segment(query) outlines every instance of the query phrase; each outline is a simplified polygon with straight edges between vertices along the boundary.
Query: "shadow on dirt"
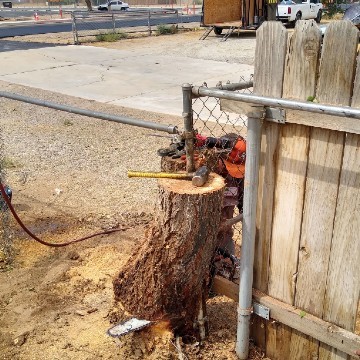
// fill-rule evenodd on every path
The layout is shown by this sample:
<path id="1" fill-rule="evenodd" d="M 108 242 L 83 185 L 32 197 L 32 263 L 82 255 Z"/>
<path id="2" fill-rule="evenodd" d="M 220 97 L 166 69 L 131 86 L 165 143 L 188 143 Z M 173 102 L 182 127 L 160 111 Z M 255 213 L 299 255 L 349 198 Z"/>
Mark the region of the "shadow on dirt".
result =
<path id="1" fill-rule="evenodd" d="M 1 40 L 0 47 L 0 52 L 12 51 L 19 50 L 23 50 L 38 49 L 46 47 L 65 46 L 65 45 L 56 44 L 39 42 L 27 42 L 8 40 Z"/>

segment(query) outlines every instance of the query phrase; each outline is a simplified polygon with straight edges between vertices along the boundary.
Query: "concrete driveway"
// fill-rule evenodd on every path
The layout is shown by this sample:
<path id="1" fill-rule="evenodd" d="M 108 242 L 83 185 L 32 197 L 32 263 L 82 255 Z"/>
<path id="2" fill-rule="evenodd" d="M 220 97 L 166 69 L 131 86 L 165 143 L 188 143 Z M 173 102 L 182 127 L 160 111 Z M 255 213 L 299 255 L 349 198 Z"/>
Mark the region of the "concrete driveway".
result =
<path id="1" fill-rule="evenodd" d="M 68 46 L 46 47 L 35 49 L 9 51 L 0 53 L 0 79 L 9 82 L 56 92 L 77 97 L 144 110 L 176 115 L 182 115 L 182 101 L 181 84 L 188 82 L 199 86 L 204 82 L 213 87 L 220 80 L 238 82 L 241 75 L 248 79 L 253 71 L 253 66 L 249 65 L 222 61 L 207 60 L 175 55 L 153 55 L 150 50 L 137 50 L 111 49 L 89 46 Z"/>

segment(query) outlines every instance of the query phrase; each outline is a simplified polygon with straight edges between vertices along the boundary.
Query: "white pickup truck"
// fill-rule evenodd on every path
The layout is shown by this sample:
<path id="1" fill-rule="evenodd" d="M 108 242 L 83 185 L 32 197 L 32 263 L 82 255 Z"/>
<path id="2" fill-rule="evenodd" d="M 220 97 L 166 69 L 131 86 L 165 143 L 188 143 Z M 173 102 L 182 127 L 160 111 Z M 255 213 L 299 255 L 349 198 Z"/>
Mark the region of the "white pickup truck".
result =
<path id="1" fill-rule="evenodd" d="M 103 11 L 113 10 L 112 11 L 120 10 L 124 11 L 129 9 L 129 4 L 122 1 L 112 0 L 114 1 L 108 1 L 107 3 L 99 5 L 98 8 L 98 10 Z"/>
<path id="2" fill-rule="evenodd" d="M 289 0 L 283 0 L 278 4 L 277 9 L 277 19 L 283 22 L 288 23 L 294 23 L 298 20 L 302 20 L 315 19 L 317 23 L 320 23 L 322 16 L 322 10 L 323 6 L 320 0 L 304 0 L 306 1 L 298 0 L 293 1 Z"/>

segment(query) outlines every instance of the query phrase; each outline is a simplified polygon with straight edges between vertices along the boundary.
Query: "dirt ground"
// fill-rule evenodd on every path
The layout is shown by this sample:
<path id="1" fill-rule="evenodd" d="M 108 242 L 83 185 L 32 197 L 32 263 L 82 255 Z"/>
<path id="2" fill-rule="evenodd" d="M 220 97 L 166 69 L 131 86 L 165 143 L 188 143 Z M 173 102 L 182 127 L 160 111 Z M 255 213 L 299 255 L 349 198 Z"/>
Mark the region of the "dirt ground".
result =
<path id="1" fill-rule="evenodd" d="M 82 117 L 0 99 L 1 113 L 0 139 L 3 143 L 6 177 L 14 192 L 13 203 L 22 219 L 36 235 L 50 242 L 62 242 L 110 228 L 120 228 L 119 232 L 100 236 L 65 248 L 50 248 L 37 243 L 24 234 L 11 219 L 8 223 L 13 249 L 13 262 L 6 264 L 4 254 L 0 254 L 0 359 L 8 360 L 55 359 L 69 360 L 116 359 L 181 359 L 175 340 L 170 332 L 159 325 L 118 339 L 106 335 L 109 328 L 128 316 L 113 300 L 112 281 L 142 239 L 146 229 L 152 221 L 153 206 L 156 195 L 156 184 L 151 180 L 141 180 L 135 185 L 126 179 L 125 172 L 131 165 L 152 164 L 155 171 L 160 163 L 155 151 L 168 141 L 150 137 L 148 131 L 131 130 L 127 127 L 98 120 L 85 121 Z M 216 296 L 208 300 L 209 338 L 203 343 L 185 344 L 180 341 L 184 359 L 236 359 L 235 350 L 237 304 L 227 298 Z M 2 89 L 80 107 L 115 113 L 166 123 L 181 123 L 179 118 L 126 109 L 1 82 Z M 149 39 L 134 39 L 107 45 L 113 47 L 134 46 L 135 42 L 149 47 Z M 250 43 L 255 40 L 249 36 L 245 42 L 249 47 L 246 51 L 233 57 L 228 61 L 237 61 L 236 57 L 252 62 Z M 252 346 L 250 359 L 261 359 L 264 355 Z M 164 51 L 158 38 L 154 38 L 154 51 Z M 209 45 L 202 51 L 211 53 L 212 46 L 228 46 L 216 41 L 216 45 Z M 179 42 L 173 45 L 173 51 L 182 51 Z M 199 35 L 191 32 L 184 42 Z M 26 41 L 42 41 L 42 37 Z M 360 333 L 360 320 L 357 327 Z"/>
<path id="2" fill-rule="evenodd" d="M 115 227 L 122 231 L 88 240 L 65 248 L 50 248 L 34 242 L 11 220 L 7 223 L 14 249 L 13 262 L 6 265 L 3 253 L 0 257 L 0 359 L 154 359 L 175 359 L 179 358 L 175 341 L 167 330 L 155 326 L 138 334 L 127 335 L 120 341 L 107 335 L 106 330 L 126 317 L 113 301 L 112 281 L 143 237 L 146 228 L 152 219 L 152 211 L 156 194 L 156 181 L 149 179 L 140 179 L 135 183 L 126 177 L 126 168 L 140 168 L 145 160 L 148 167 L 156 171 L 161 162 L 155 151 L 170 140 L 149 136 L 149 131 L 64 113 L 31 105 L 0 99 L 2 111 L 0 116 L 1 126 L 0 136 L 4 153 L 3 166 L 6 172 L 6 179 L 13 189 L 13 203 L 22 220 L 38 237 L 51 242 L 61 242 Z M 181 345 L 185 359 L 235 359 L 236 303 L 223 297 L 213 297 L 208 302 L 210 337 L 204 344 Z M 7 91 L 35 96 L 50 101 L 65 103 L 75 106 L 177 125 L 182 119 L 108 105 L 2 82 L 0 87 Z M 253 347 L 252 358 L 258 358 L 262 355 Z"/>

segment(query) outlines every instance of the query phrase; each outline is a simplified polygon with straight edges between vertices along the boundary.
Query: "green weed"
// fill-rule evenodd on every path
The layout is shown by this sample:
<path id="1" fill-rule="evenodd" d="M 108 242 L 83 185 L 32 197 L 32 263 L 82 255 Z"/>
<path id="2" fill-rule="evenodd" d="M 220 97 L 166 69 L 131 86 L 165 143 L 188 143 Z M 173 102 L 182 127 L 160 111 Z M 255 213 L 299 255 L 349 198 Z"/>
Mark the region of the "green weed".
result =
<path id="1" fill-rule="evenodd" d="M 0 160 L 0 169 L 12 169 L 17 167 L 17 164 L 11 159 L 7 157 L 4 157 L 4 158 Z"/>
<path id="2" fill-rule="evenodd" d="M 179 31 L 178 30 L 177 26 L 173 25 L 170 26 L 166 25 L 158 25 L 157 28 L 157 33 L 160 35 L 175 34 Z"/>
<path id="3" fill-rule="evenodd" d="M 115 33 L 101 33 L 97 35 L 96 36 L 96 40 L 100 42 L 115 42 L 121 39 L 123 39 L 127 38 L 127 34 L 123 32 L 119 32 Z"/>

